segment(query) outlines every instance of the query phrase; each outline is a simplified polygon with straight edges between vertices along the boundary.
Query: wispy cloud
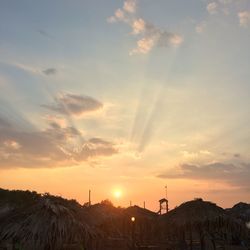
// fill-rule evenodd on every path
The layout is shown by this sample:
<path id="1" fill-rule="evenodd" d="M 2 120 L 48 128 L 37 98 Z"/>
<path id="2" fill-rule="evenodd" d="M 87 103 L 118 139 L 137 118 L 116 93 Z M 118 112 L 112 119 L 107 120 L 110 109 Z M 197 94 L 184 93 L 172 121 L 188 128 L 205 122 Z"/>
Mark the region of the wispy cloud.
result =
<path id="1" fill-rule="evenodd" d="M 236 16 L 237 14 L 239 22 L 239 23 L 241 27 L 246 27 L 249 25 L 250 21 L 250 12 L 248 8 L 247 10 L 246 0 L 239 0 L 235 1 L 231 0 L 214 0 L 206 4 L 206 9 L 207 11 L 210 15 L 221 14 L 225 16 L 231 15 Z M 203 32 L 206 25 L 205 21 L 204 21 L 197 25 L 196 25 L 195 29 L 197 33 L 201 33 Z"/>
<path id="2" fill-rule="evenodd" d="M 208 24 L 204 21 L 200 22 L 200 23 L 196 25 L 195 29 L 197 33 L 203 33 L 207 25 Z"/>
<path id="3" fill-rule="evenodd" d="M 165 47 L 172 46 L 177 47 L 183 42 L 183 38 L 179 35 L 160 28 L 153 24 L 144 20 L 143 18 L 137 16 L 136 9 L 136 0 L 130 0 L 124 2 L 122 9 L 117 9 L 114 14 L 106 20 L 111 23 L 122 22 L 130 26 L 132 31 L 130 35 L 138 37 L 137 42 L 137 47 L 131 50 L 129 54 L 131 55 L 138 54 L 146 54 L 150 52 L 153 48 L 158 47 Z"/>
<path id="4" fill-rule="evenodd" d="M 206 8 L 209 14 L 213 15 L 218 13 L 222 13 L 226 15 L 228 15 L 230 13 L 229 8 L 230 10 L 230 6 L 232 6 L 233 1 L 229 0 L 216 0 L 214 1 L 213 1 L 207 4 Z"/>
<path id="5" fill-rule="evenodd" d="M 40 67 L 38 67 L 30 65 L 24 63 L 16 62 L 0 62 L 2 63 L 9 66 L 14 67 L 27 73 L 34 75 L 47 75 L 45 76 L 55 75 L 57 73 L 57 69 L 53 67 L 43 69 Z"/>
<path id="6" fill-rule="evenodd" d="M 218 9 L 218 4 L 216 2 L 212 2 L 208 4 L 207 7 L 207 11 L 211 14 L 216 14 Z"/>
<path id="7" fill-rule="evenodd" d="M 238 13 L 239 23 L 241 27 L 247 27 L 250 23 L 250 11 L 243 11 Z"/>
<path id="8" fill-rule="evenodd" d="M 136 0 L 126 0 L 124 3 L 123 7 L 124 11 L 128 12 L 129 13 L 135 13 L 136 11 Z"/>
<path id="9" fill-rule="evenodd" d="M 72 115 L 79 116 L 86 113 L 95 111 L 100 110 L 103 106 L 103 104 L 97 100 L 93 98 L 88 96 L 71 94 L 67 93 L 68 94 L 63 94 L 56 98 L 55 99 L 55 103 L 51 104 L 46 104 L 42 105 L 43 107 L 61 114 L 67 114 Z"/>
<path id="10" fill-rule="evenodd" d="M 14 63 L 9 64 L 15 67 L 31 74 L 38 75 L 40 75 L 42 72 L 39 68 L 25 64 L 16 62 L 12 62 Z"/>
<path id="11" fill-rule="evenodd" d="M 210 151 L 206 150 L 200 150 L 196 152 L 190 152 L 186 150 L 182 150 L 184 151 L 181 151 L 181 153 L 184 159 L 189 160 L 198 159 L 200 160 L 205 157 L 209 157 L 213 154 Z"/>
<path id="12" fill-rule="evenodd" d="M 111 23 L 118 22 L 120 21 L 129 23 L 133 19 L 133 15 L 134 17 L 136 13 L 136 7 L 137 1 L 135 0 L 125 0 L 123 4 L 123 8 L 118 8 L 114 13 L 114 15 L 108 18 L 107 21 Z"/>

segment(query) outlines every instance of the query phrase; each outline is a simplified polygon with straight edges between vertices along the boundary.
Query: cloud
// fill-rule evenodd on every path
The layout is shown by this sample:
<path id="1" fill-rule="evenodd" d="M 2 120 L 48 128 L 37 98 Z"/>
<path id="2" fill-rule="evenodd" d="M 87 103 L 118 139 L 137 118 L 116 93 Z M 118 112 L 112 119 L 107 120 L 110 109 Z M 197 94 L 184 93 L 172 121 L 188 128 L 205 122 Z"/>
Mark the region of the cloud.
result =
<path id="1" fill-rule="evenodd" d="M 139 19 L 134 21 L 132 26 L 133 30 L 133 34 L 142 34 L 142 38 L 141 39 L 137 41 L 137 48 L 133 49 L 130 53 L 130 55 L 137 54 L 146 54 L 151 51 L 154 47 L 167 47 L 172 46 L 177 47 L 183 42 L 183 38 L 180 36 L 176 34 L 163 30 L 159 29 L 159 28 L 152 24 L 146 23 L 143 19 Z"/>
<path id="2" fill-rule="evenodd" d="M 242 156 L 238 153 L 235 153 L 233 156 L 236 158 L 240 158 Z"/>
<path id="3" fill-rule="evenodd" d="M 154 43 L 155 43 L 153 38 L 143 38 L 137 41 L 137 48 L 133 49 L 130 53 L 130 55 L 139 54 L 146 54 L 154 47 Z"/>
<path id="4" fill-rule="evenodd" d="M 46 68 L 43 70 L 38 67 L 33 66 L 17 62 L 0 62 L 5 64 L 16 68 L 26 72 L 33 75 L 44 75 L 48 76 L 51 75 L 55 75 L 57 73 L 57 69 L 52 67 L 50 68 Z"/>
<path id="5" fill-rule="evenodd" d="M 250 22 L 250 11 L 243 11 L 238 13 L 239 23 L 241 27 L 247 27 Z"/>
<path id="6" fill-rule="evenodd" d="M 133 34 L 139 34 L 145 31 L 146 27 L 146 25 L 145 21 L 141 18 L 134 20 L 132 24 Z"/>
<path id="7" fill-rule="evenodd" d="M 206 7 L 209 14 L 213 15 L 219 13 L 221 13 L 225 15 L 230 15 L 231 13 L 234 15 L 238 15 L 240 26 L 245 27 L 247 27 L 250 21 L 250 11 L 244 10 L 246 1 L 244 0 L 215 0 L 207 4 L 207 7 Z M 198 29 L 199 31 L 199 27 L 198 25 Z"/>
<path id="8" fill-rule="evenodd" d="M 57 73 L 57 70 L 54 68 L 48 68 L 42 71 L 45 75 L 53 75 Z"/>
<path id="9" fill-rule="evenodd" d="M 64 94 L 54 99 L 56 103 L 46 105 L 42 105 L 43 107 L 61 114 L 67 114 L 79 116 L 85 113 L 90 112 L 96 111 L 102 108 L 103 104 L 97 100 L 91 97 L 71 94 Z"/>
<path id="10" fill-rule="evenodd" d="M 19 143 L 15 141 L 11 140 L 8 140 L 3 143 L 6 148 L 7 146 L 7 148 L 16 150 L 20 148 L 21 147 Z"/>
<path id="11" fill-rule="evenodd" d="M 54 37 L 46 31 L 42 29 L 38 29 L 37 32 L 41 35 L 47 38 L 51 39 Z"/>
<path id="12" fill-rule="evenodd" d="M 191 152 L 184 150 L 185 151 L 181 151 L 182 156 L 186 159 L 192 160 L 193 159 L 199 158 L 200 159 L 202 157 L 208 157 L 212 155 L 212 153 L 210 151 L 206 150 L 202 150 L 195 152 Z"/>
<path id="13" fill-rule="evenodd" d="M 207 25 L 205 21 L 202 22 L 196 25 L 195 29 L 197 33 L 203 33 Z"/>
<path id="14" fill-rule="evenodd" d="M 94 159 L 104 156 L 110 156 L 117 153 L 116 147 L 112 143 L 100 138 L 95 138 L 83 139 L 80 131 L 75 128 L 67 126 L 63 127 L 59 124 L 55 122 L 51 122 L 45 130 L 24 131 L 19 129 L 17 124 L 14 124 L 10 127 L 5 126 L 0 128 L 0 168 L 14 168 L 18 167 L 29 168 L 33 168 L 42 167 L 47 168 L 72 166 Z M 5 124 L 9 124 L 9 122 L 5 120 Z"/>
<path id="15" fill-rule="evenodd" d="M 120 9 L 117 9 L 115 13 L 115 17 L 119 20 L 124 20 L 125 14 L 124 16 L 124 12 Z"/>
<path id="16" fill-rule="evenodd" d="M 32 66 L 21 63 L 16 62 L 12 63 L 9 64 L 15 67 L 31 74 L 38 75 L 36 74 L 41 74 L 42 72 L 39 68 Z"/>
<path id="17" fill-rule="evenodd" d="M 155 25 L 147 23 L 142 19 L 141 18 L 139 19 L 134 21 L 132 26 L 133 30 L 132 33 L 136 35 L 141 33 L 142 37 L 142 38 L 137 41 L 137 47 L 130 52 L 130 55 L 137 54 L 146 54 L 151 51 L 154 47 L 168 47 L 170 46 L 177 47 L 183 42 L 183 38 L 180 35 L 166 31 L 167 30 L 162 30 L 155 26 Z"/>
<path id="18" fill-rule="evenodd" d="M 89 159 L 90 158 L 97 158 L 100 156 L 110 156 L 117 153 L 117 151 L 113 145 L 112 143 L 99 139 L 97 142 L 97 138 L 93 138 L 84 143 L 81 147 L 79 153 L 74 154 L 74 158 L 78 161 L 84 161 Z"/>
<path id="19" fill-rule="evenodd" d="M 180 36 L 176 34 L 165 31 L 162 31 L 158 30 L 157 33 L 157 46 L 162 47 L 166 47 L 170 45 L 176 47 L 177 47 L 183 42 L 183 38 Z"/>
<path id="20" fill-rule="evenodd" d="M 126 0 L 124 3 L 123 8 L 126 12 L 131 13 L 135 13 L 136 11 L 136 0 Z"/>
<path id="21" fill-rule="evenodd" d="M 161 29 L 153 24 L 146 21 L 142 18 L 136 16 L 136 1 L 132 0 L 128 0 L 123 3 L 123 7 L 121 10 L 120 8 L 115 11 L 114 15 L 108 18 L 107 20 L 109 23 L 122 22 L 130 26 L 132 30 L 131 35 L 138 37 L 137 42 L 137 47 L 131 50 L 129 54 L 131 55 L 138 54 L 146 54 L 150 52 L 153 48 L 158 47 L 165 47 L 172 46 L 177 47 L 183 42 L 183 38 L 180 35 Z"/>
<path id="22" fill-rule="evenodd" d="M 238 165 L 228 163 L 224 163 L 216 162 L 218 163 L 206 164 L 202 165 L 182 164 L 178 168 L 170 170 L 164 173 L 159 174 L 158 177 L 162 178 L 177 179 L 181 178 L 183 179 L 204 180 L 223 181 L 235 186 L 242 187 L 246 188 L 246 187 L 250 188 L 249 178 L 250 180 L 250 164 L 244 164 L 242 163 Z"/>
<path id="23" fill-rule="evenodd" d="M 104 140 L 100 138 L 92 138 L 88 141 L 91 143 L 98 145 L 113 145 L 111 143 Z"/>
<path id="24" fill-rule="evenodd" d="M 218 0 L 219 3 L 226 5 L 232 3 L 232 0 Z"/>
<path id="25" fill-rule="evenodd" d="M 121 21 L 126 22 L 130 22 L 132 18 L 131 15 L 135 14 L 136 10 L 136 0 L 125 0 L 123 4 L 123 8 L 122 9 L 118 8 L 114 13 L 114 16 L 109 17 L 107 20 L 108 22 L 112 23 Z"/>
<path id="26" fill-rule="evenodd" d="M 214 14 L 217 13 L 218 5 L 216 2 L 212 2 L 207 5 L 207 10 L 210 14 Z"/>
<path id="27" fill-rule="evenodd" d="M 129 22 L 129 18 L 127 17 L 125 12 L 119 8 L 119 9 L 116 10 L 114 14 L 115 15 L 110 17 L 106 20 L 110 23 L 113 23 L 121 21 L 122 22 Z"/>
<path id="28" fill-rule="evenodd" d="M 45 122 L 50 124 L 51 123 L 56 123 L 60 125 L 61 127 L 65 127 L 67 123 L 66 118 L 65 120 L 62 116 L 58 115 L 54 115 L 48 114 L 50 115 L 45 115 L 43 118 Z"/>
<path id="29" fill-rule="evenodd" d="M 5 120 L 4 119 L 0 117 L 0 128 L 3 128 L 11 126 L 10 125 L 10 123 Z"/>

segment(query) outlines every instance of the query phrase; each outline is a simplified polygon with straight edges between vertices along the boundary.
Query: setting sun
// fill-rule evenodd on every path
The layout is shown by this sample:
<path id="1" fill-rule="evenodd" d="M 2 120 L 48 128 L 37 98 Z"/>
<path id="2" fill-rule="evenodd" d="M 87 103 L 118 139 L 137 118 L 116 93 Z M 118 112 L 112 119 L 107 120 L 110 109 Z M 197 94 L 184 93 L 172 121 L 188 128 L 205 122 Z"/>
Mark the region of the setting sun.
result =
<path id="1" fill-rule="evenodd" d="M 116 191 L 115 189 L 113 194 L 115 198 L 119 199 L 122 195 L 122 191 L 120 189 L 116 189 Z"/>

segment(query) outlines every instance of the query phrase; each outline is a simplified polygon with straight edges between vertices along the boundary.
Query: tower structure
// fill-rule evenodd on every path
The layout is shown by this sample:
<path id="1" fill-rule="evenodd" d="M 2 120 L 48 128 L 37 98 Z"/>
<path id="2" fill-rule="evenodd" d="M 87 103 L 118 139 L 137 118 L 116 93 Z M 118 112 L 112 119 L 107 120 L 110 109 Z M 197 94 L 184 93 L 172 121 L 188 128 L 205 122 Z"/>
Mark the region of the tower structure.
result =
<path id="1" fill-rule="evenodd" d="M 168 204 L 168 198 L 167 189 L 167 185 L 165 186 L 166 192 L 166 198 L 163 198 L 159 200 L 159 204 L 160 208 L 159 206 L 159 212 L 157 213 L 161 214 L 168 213 L 169 209 Z"/>

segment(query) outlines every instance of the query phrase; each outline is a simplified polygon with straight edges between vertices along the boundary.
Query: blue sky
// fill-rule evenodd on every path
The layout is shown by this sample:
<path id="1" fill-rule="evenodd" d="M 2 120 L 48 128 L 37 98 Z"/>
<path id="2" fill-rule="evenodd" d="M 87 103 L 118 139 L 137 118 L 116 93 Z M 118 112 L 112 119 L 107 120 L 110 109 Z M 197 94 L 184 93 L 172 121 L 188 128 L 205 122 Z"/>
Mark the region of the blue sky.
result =
<path id="1" fill-rule="evenodd" d="M 189 0 L 155 0 L 55 1 L 0 1 L 0 158 L 1 186 L 8 188 L 32 189 L 57 193 L 84 201 L 84 192 L 95 183 L 97 200 L 110 195 L 115 187 L 123 189 L 124 199 L 118 202 L 125 206 L 130 198 L 139 203 L 142 196 L 146 195 L 144 187 L 150 184 L 153 190 L 148 197 L 151 208 L 155 207 L 155 193 L 164 193 L 165 182 L 172 187 L 172 203 L 177 204 L 198 195 L 220 202 L 224 206 L 231 205 L 239 199 L 248 201 L 250 164 L 249 145 L 250 67 L 250 0 Z M 74 180 L 71 189 L 63 190 L 64 182 Z M 37 179 L 42 174 L 44 181 Z M 221 201 L 222 193 L 226 199 Z M 51 185 L 44 180 L 51 180 Z"/>

